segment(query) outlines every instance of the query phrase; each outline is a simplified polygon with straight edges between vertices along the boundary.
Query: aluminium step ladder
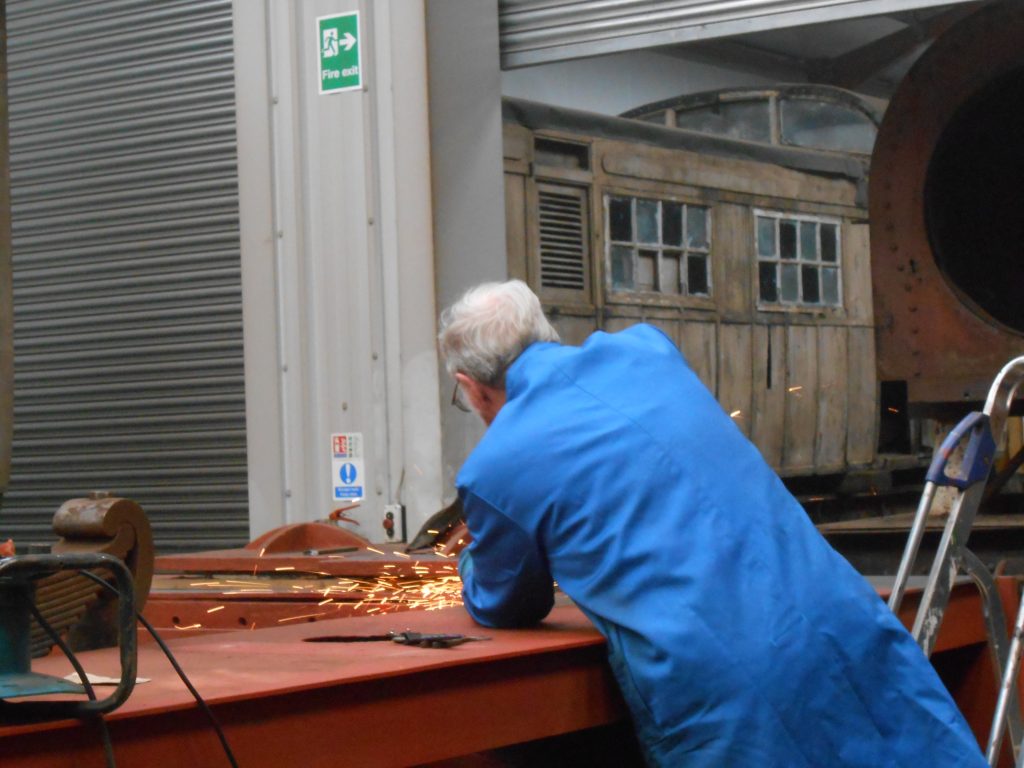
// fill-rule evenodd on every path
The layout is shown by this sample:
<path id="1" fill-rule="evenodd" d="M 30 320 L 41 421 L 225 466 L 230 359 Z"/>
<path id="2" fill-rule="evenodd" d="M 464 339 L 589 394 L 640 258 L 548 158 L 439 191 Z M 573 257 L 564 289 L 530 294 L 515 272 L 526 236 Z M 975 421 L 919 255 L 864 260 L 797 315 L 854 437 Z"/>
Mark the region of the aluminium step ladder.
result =
<path id="1" fill-rule="evenodd" d="M 1017 617 L 1012 644 L 1008 639 L 1006 621 L 992 573 L 966 545 L 985 491 L 998 441 L 1002 438 L 1013 399 L 1024 378 L 1024 357 L 1019 357 L 1005 365 L 994 381 L 982 411 L 969 414 L 949 434 L 936 451 L 926 476 L 926 482 L 888 603 L 892 612 L 898 612 L 924 533 L 928 515 L 939 487 L 953 488 L 956 492 L 925 587 L 911 633 L 927 656 L 932 652 L 956 576 L 962 572 L 971 578 L 981 594 L 989 647 L 1000 690 L 986 751 L 989 766 L 996 766 L 1004 730 L 1009 731 L 1016 768 L 1024 768 L 1024 754 L 1021 749 L 1023 730 L 1019 698 L 1015 682 L 1024 643 L 1024 603 Z M 963 457 L 959 469 L 949 467 L 951 456 L 963 446 Z"/>

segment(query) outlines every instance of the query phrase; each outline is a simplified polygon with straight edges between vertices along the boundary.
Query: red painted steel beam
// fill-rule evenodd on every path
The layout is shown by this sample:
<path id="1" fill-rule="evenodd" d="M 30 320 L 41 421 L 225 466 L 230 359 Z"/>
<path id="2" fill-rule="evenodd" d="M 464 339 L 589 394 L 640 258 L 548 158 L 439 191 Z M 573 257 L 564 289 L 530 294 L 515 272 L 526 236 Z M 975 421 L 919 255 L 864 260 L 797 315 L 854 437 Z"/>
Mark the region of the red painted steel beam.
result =
<path id="1" fill-rule="evenodd" d="M 173 651 L 221 721 L 242 766 L 406 766 L 612 723 L 624 716 L 622 706 L 606 664 L 603 640 L 576 608 L 559 606 L 539 628 L 525 630 L 482 630 L 460 609 L 366 617 L 255 631 L 170 640 Z M 139 674 L 153 681 L 138 685 L 130 700 L 109 718 L 116 757 L 123 765 L 223 766 L 226 762 L 213 732 L 154 644 L 140 647 Z M 60 768 L 103 764 L 98 734 L 93 727 L 67 722 L 0 730 L 0 749 L 4 766 Z M 309 638 L 366 636 L 405 630 L 486 635 L 492 638 L 447 649 L 412 648 L 385 641 L 357 642 L 308 642 Z M 114 655 L 108 650 L 80 654 L 87 671 L 114 675 Z M 65 674 L 67 663 L 51 656 L 36 664 L 36 670 Z"/>

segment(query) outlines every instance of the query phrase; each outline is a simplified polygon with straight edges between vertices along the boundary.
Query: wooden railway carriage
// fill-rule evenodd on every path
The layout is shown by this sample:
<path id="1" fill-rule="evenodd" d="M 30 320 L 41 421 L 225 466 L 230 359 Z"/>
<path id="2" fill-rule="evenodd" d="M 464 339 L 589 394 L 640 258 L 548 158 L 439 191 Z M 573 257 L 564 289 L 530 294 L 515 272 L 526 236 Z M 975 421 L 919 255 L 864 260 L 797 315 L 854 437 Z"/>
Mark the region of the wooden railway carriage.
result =
<path id="1" fill-rule="evenodd" d="M 761 144 L 508 99 L 504 106 L 504 158 L 509 274 L 525 280 L 537 291 L 564 340 L 577 344 L 595 329 L 616 330 L 639 321 L 654 323 L 676 341 L 697 373 L 769 461 L 784 476 L 843 473 L 877 464 L 878 397 L 866 200 L 866 157 Z"/>

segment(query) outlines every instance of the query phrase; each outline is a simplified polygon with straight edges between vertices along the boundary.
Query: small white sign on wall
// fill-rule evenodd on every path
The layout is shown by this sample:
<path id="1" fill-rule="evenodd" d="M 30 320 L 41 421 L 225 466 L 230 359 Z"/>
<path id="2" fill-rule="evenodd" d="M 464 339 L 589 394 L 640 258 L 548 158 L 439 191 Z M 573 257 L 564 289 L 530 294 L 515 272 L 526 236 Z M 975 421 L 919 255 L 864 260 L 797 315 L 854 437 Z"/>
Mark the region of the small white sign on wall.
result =
<path id="1" fill-rule="evenodd" d="M 332 467 L 333 489 L 332 498 L 336 500 L 357 501 L 365 497 L 365 472 L 362 433 L 340 433 L 331 435 L 332 449 Z"/>

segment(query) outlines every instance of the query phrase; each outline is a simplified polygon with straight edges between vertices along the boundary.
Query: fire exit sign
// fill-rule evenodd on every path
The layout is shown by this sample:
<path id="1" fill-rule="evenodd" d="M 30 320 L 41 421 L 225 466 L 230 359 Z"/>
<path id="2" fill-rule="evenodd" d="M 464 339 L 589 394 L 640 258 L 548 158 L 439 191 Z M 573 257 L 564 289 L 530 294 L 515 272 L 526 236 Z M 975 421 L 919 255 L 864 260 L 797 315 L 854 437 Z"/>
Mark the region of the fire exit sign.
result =
<path id="1" fill-rule="evenodd" d="M 321 17 L 317 19 L 317 37 L 319 49 L 319 94 L 326 94 L 362 88 L 361 47 L 359 36 L 359 12 L 351 12 L 343 14 Z"/>

